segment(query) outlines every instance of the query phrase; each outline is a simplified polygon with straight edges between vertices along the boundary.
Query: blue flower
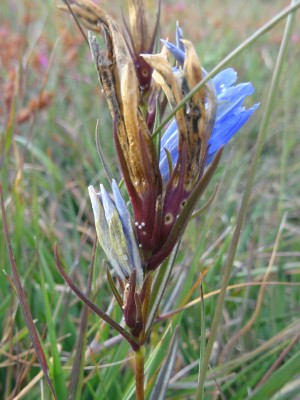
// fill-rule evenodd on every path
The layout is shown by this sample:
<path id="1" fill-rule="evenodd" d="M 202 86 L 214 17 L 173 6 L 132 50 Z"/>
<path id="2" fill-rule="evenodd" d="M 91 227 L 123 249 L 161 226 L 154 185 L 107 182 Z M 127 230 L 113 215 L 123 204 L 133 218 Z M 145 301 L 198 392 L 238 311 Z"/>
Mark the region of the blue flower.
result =
<path id="1" fill-rule="evenodd" d="M 217 112 L 215 121 L 210 138 L 208 142 L 208 152 L 206 162 L 206 166 L 210 163 L 216 153 L 222 146 L 226 145 L 235 134 L 247 121 L 260 104 L 257 104 L 247 109 L 243 104 L 245 98 L 253 94 L 254 89 L 251 83 L 242 83 L 234 86 L 237 79 L 237 74 L 231 67 L 222 71 L 211 80 L 216 93 L 217 103 Z M 175 118 L 168 127 L 161 140 L 161 146 L 159 166 L 164 181 L 169 180 L 169 166 L 167 153 L 169 153 L 174 167 L 178 158 L 178 128 Z M 162 41 L 177 61 L 179 67 L 183 67 L 185 56 L 184 47 L 181 41 L 182 34 L 181 29 L 177 27 L 176 41 L 177 46 L 167 41 Z M 203 75 L 207 74 L 204 69 Z"/>
<path id="2" fill-rule="evenodd" d="M 138 288 L 141 289 L 143 281 L 143 272 L 139 249 L 132 225 L 130 214 L 114 179 L 111 185 L 114 197 L 114 202 L 109 196 L 103 185 L 100 185 L 100 192 L 97 194 L 92 185 L 88 188 L 93 210 L 97 234 L 99 242 L 116 274 L 124 281 L 128 281 L 133 270 L 136 269 L 136 283 Z"/>

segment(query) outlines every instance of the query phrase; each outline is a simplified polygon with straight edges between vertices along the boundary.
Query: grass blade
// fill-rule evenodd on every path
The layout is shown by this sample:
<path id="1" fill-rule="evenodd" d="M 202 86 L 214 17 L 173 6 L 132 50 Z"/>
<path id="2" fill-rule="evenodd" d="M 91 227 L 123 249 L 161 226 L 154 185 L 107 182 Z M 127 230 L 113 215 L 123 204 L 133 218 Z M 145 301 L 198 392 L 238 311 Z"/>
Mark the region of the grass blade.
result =
<path id="1" fill-rule="evenodd" d="M 295 355 L 288 360 L 280 369 L 273 373 L 269 379 L 261 386 L 256 390 L 254 394 L 249 397 L 249 399 L 253 400 L 270 399 L 272 395 L 273 395 L 281 388 L 287 383 L 297 374 L 299 373 L 300 367 L 300 350 Z"/>
<path id="2" fill-rule="evenodd" d="M 80 400 L 81 396 L 82 388 L 83 370 L 84 364 L 84 356 L 86 340 L 86 336 L 88 324 L 88 320 L 89 310 L 85 304 L 82 309 L 80 326 L 79 327 L 79 332 L 78 339 L 76 345 L 76 354 L 74 360 L 74 365 L 72 369 L 68 393 L 68 398 L 71 399 Z M 89 297 L 91 291 L 93 272 L 94 270 L 95 254 L 97 243 L 97 239 L 95 239 L 93 249 L 92 257 L 90 265 L 86 293 L 87 297 Z"/>
<path id="3" fill-rule="evenodd" d="M 24 291 L 22 287 L 18 272 L 16 263 L 12 252 L 8 230 L 2 189 L 2 185 L 0 183 L 0 189 L 1 207 L 3 222 L 4 234 L 12 270 L 13 278 L 17 293 L 23 313 L 27 328 L 31 338 L 36 354 L 49 387 L 52 393 L 54 398 L 57 399 L 56 394 L 48 373 L 48 366 L 46 358 L 35 326 L 32 317 L 26 298 Z"/>
<path id="4" fill-rule="evenodd" d="M 263 145 L 267 135 L 267 131 L 275 99 L 277 95 L 279 82 L 284 61 L 287 47 L 290 37 L 294 18 L 294 14 L 290 14 L 287 20 L 286 26 L 274 71 L 265 109 L 258 136 L 254 155 L 250 167 L 247 182 L 240 209 L 238 214 L 237 221 L 229 251 L 224 270 L 221 291 L 218 300 L 212 324 L 210 337 L 208 341 L 200 375 L 199 390 L 199 395 L 198 399 L 202 399 L 201 394 L 203 390 L 205 378 L 218 327 L 221 318 L 225 297 L 234 259 L 240 235 L 245 218 L 250 198 L 256 172 Z M 294 8 L 294 13 L 295 13 L 296 8 Z"/>
<path id="5" fill-rule="evenodd" d="M 178 249 L 180 245 L 180 241 L 176 246 L 167 260 L 160 266 L 156 279 L 155 279 L 151 293 L 149 309 L 149 314 L 147 319 L 146 328 L 146 337 L 149 335 L 151 327 L 155 317 L 157 310 L 166 287 L 171 271 L 175 261 Z"/>
<path id="6" fill-rule="evenodd" d="M 268 22 L 265 24 L 230 53 L 214 68 L 187 94 L 177 105 L 168 116 L 163 121 L 158 127 L 153 134 L 154 138 L 170 120 L 174 117 L 178 110 L 184 106 L 194 95 L 200 89 L 223 68 L 238 55 L 243 51 L 251 44 L 264 34 L 270 30 L 285 18 L 295 12 L 300 6 L 300 1 L 297 1 L 292 5 L 284 9 Z"/>
<path id="7" fill-rule="evenodd" d="M 179 340 L 178 329 L 176 329 L 172 338 L 166 359 L 159 373 L 153 389 L 149 400 L 163 400 L 165 397 L 165 395 L 170 378 L 174 365 L 176 358 Z"/>

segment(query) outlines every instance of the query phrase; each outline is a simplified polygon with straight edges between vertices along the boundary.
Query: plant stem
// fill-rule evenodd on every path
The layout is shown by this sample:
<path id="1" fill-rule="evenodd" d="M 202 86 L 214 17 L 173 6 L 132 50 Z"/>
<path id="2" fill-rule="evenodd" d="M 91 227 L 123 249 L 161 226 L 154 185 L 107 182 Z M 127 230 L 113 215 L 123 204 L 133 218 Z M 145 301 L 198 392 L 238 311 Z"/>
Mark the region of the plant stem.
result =
<path id="1" fill-rule="evenodd" d="M 144 400 L 144 355 L 145 353 L 144 346 L 141 346 L 135 353 L 135 364 L 136 372 L 135 370 L 136 382 L 136 400 Z"/>

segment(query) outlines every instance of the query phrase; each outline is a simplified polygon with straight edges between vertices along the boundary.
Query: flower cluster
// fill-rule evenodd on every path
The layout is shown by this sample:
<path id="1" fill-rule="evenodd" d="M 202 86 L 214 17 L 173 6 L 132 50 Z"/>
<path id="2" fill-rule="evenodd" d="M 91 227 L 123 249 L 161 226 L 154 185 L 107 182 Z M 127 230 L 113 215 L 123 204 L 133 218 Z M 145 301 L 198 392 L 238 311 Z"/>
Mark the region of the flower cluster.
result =
<path id="1" fill-rule="evenodd" d="M 220 160 L 222 149 L 257 109 L 258 103 L 247 109 L 243 104 L 246 97 L 252 94 L 254 90 L 250 82 L 236 85 L 237 75 L 233 69 L 229 68 L 219 73 L 193 94 L 175 114 L 174 118 L 164 132 L 160 132 L 160 139 L 153 137 L 155 121 L 166 112 L 167 103 L 172 111 L 202 80 L 206 74 L 190 41 L 183 39 L 182 32 L 178 24 L 176 31 L 176 44 L 162 39 L 162 51 L 158 54 L 153 53 L 158 34 L 160 4 L 159 0 L 156 16 L 151 11 L 152 7 L 143 0 L 128 0 L 129 21 L 124 23 L 124 30 L 98 6 L 90 0 L 69 0 L 72 11 L 86 27 L 98 34 L 102 33 L 106 44 L 105 48 L 100 46 L 94 33 L 89 32 L 89 42 L 92 54 L 113 121 L 113 137 L 119 166 L 129 197 L 132 216 L 124 201 L 115 180 L 111 182 L 112 198 L 101 184 L 98 194 L 93 187 L 89 188 L 98 239 L 121 285 L 123 298 L 119 294 L 110 275 L 109 281 L 118 302 L 123 310 L 124 318 L 131 335 L 141 343 L 145 340 L 145 328 L 147 321 L 147 310 L 151 288 L 151 273 L 167 258 L 182 235 L 198 201 L 208 185 Z M 126 339 L 126 334 L 118 328 Z"/>
<path id="2" fill-rule="evenodd" d="M 115 21 L 89 0 L 72 0 L 71 4 L 73 11 L 87 27 L 104 36 L 106 48 L 102 48 L 93 33 L 89 32 L 89 42 L 92 54 L 113 121 L 113 135 L 118 163 L 129 197 L 133 215 L 128 210 L 115 181 L 111 182 L 112 199 L 101 184 L 99 193 L 89 186 L 98 239 L 123 289 L 123 300 L 118 300 L 123 309 L 126 324 L 134 336 L 138 337 L 144 329 L 147 316 L 145 299 L 149 290 L 149 272 L 155 270 L 167 258 L 182 235 L 197 203 L 212 178 L 221 156 L 222 149 L 257 109 L 258 103 L 247 109 L 243 104 L 246 97 L 252 94 L 254 90 L 250 82 L 236 85 L 237 75 L 233 69 L 229 68 L 221 72 L 195 92 L 176 113 L 173 120 L 158 140 L 153 138 L 155 119 L 165 113 L 167 103 L 173 110 L 206 75 L 191 42 L 183 39 L 180 27 L 176 28 L 176 44 L 163 40 L 160 54 L 153 54 L 158 31 L 159 11 L 154 19 L 143 0 L 129 0 L 129 22 L 122 31 Z"/>
<path id="3" fill-rule="evenodd" d="M 134 63 L 127 45 L 116 24 L 108 19 L 105 31 L 108 52 L 103 51 L 98 44 L 94 35 L 90 34 L 90 43 L 93 55 L 110 109 L 114 123 L 114 139 L 120 167 L 133 208 L 137 239 L 141 254 L 143 271 L 156 269 L 169 254 L 182 234 L 195 205 L 211 178 L 219 157 L 215 158 L 215 162 L 210 164 L 218 152 L 248 119 L 258 106 L 247 109 L 243 106 L 244 98 L 254 92 L 251 83 L 240 84 L 234 87 L 237 76 L 234 70 L 228 69 L 221 72 L 208 84 L 191 97 L 179 111 L 161 139 L 159 155 L 154 144 L 151 129 L 140 107 L 140 85 L 135 73 Z M 177 26 L 177 45 L 163 40 L 164 47 L 160 54 L 145 54 L 141 56 L 153 70 L 153 91 L 158 99 L 162 89 L 172 109 L 176 106 L 203 77 L 204 73 L 191 42 L 182 39 L 181 29 Z M 171 54 L 176 59 L 175 69 L 169 59 Z"/>

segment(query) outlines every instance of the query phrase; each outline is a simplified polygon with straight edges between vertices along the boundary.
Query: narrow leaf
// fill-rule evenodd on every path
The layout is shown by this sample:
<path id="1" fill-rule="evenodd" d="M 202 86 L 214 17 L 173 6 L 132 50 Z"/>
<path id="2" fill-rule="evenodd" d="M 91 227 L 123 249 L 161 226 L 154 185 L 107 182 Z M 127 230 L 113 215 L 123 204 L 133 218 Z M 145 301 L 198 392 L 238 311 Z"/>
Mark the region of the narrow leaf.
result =
<path id="1" fill-rule="evenodd" d="M 117 288 L 114 282 L 109 269 L 108 264 L 106 270 L 107 272 L 107 276 L 108 282 L 113 293 L 118 303 L 122 310 L 123 304 L 123 300 L 119 293 Z"/>
<path id="2" fill-rule="evenodd" d="M 165 260 L 159 269 L 157 276 L 153 285 L 153 289 L 152 290 L 150 299 L 149 312 L 146 325 L 146 331 L 145 338 L 149 335 L 157 310 L 166 287 L 169 277 L 177 255 L 177 252 L 179 248 L 180 242 L 178 243 L 167 260 Z"/>
<path id="3" fill-rule="evenodd" d="M 260 386 L 256 392 L 253 395 L 249 396 L 249 400 L 269 399 L 281 388 L 286 384 L 291 381 L 294 376 L 299 373 L 300 367 L 300 351 L 298 351 L 293 357 L 286 361 L 282 367 L 272 374 L 270 378 L 266 381 L 264 385 Z"/>
<path id="4" fill-rule="evenodd" d="M 217 185 L 214 190 L 212 194 L 204 205 L 199 209 L 193 212 L 191 219 L 195 218 L 199 216 L 205 212 L 207 211 L 207 210 L 210 206 L 214 199 L 218 189 L 218 185 Z"/>
<path id="5" fill-rule="evenodd" d="M 139 345 L 131 335 L 117 323 L 106 313 L 97 307 L 94 303 L 90 301 L 84 293 L 76 286 L 68 275 L 67 275 L 62 266 L 59 259 L 57 245 L 55 245 L 54 252 L 55 259 L 57 267 L 61 275 L 67 284 L 78 297 L 95 313 L 108 324 L 123 336 L 124 340 L 125 338 L 131 346 L 134 351 L 139 350 Z"/>
<path id="6" fill-rule="evenodd" d="M 48 367 L 45 355 L 35 326 L 32 317 L 26 298 L 25 294 L 22 287 L 18 272 L 17 267 L 12 251 L 10 241 L 5 209 L 2 189 L 2 185 L 0 183 L 1 212 L 2 210 L 3 226 L 5 239 L 8 253 L 12 270 L 13 278 L 17 293 L 20 303 L 26 324 L 38 359 L 47 382 L 52 393 L 54 398 L 57 399 L 55 392 L 48 373 Z"/>
<path id="7" fill-rule="evenodd" d="M 82 309 L 80 322 L 79 329 L 79 333 L 76 345 L 76 352 L 70 379 L 68 394 L 68 399 L 72 400 L 73 399 L 80 400 L 82 392 L 82 384 L 84 361 L 84 354 L 85 350 L 86 336 L 88 324 L 88 320 L 89 310 L 85 304 Z M 86 294 L 88 297 L 91 291 L 93 272 L 94 270 L 95 254 L 97 243 L 97 238 L 95 238 L 90 266 L 89 271 Z"/>
<path id="8" fill-rule="evenodd" d="M 52 379 L 53 383 L 58 399 L 65 399 L 67 395 L 66 384 L 65 376 L 60 355 L 57 344 L 57 338 L 55 330 L 55 324 L 53 320 L 53 311 L 50 305 L 50 297 L 52 292 L 51 290 L 51 286 L 47 287 L 45 278 L 44 273 L 47 267 L 44 260 L 42 251 L 38 248 L 38 253 L 41 260 L 39 264 L 40 276 L 40 282 L 41 294 L 43 299 L 44 311 L 47 329 L 47 343 L 49 343 L 51 349 L 52 361 L 49 373 Z M 55 303 L 55 301 L 55 294 L 53 299 Z"/>
<path id="9" fill-rule="evenodd" d="M 165 395 L 170 378 L 174 365 L 178 348 L 179 337 L 178 333 L 178 329 L 176 329 L 173 336 L 170 344 L 168 353 L 162 368 L 161 368 L 157 378 L 152 392 L 149 400 L 163 400 L 165 397 Z"/>
<path id="10" fill-rule="evenodd" d="M 97 118 L 97 121 L 95 131 L 95 139 L 97 152 L 100 160 L 103 166 L 108 182 L 110 182 L 114 179 L 113 176 L 112 172 L 110 170 L 104 155 L 102 149 L 102 145 L 101 147 L 98 131 L 99 121 Z"/>

